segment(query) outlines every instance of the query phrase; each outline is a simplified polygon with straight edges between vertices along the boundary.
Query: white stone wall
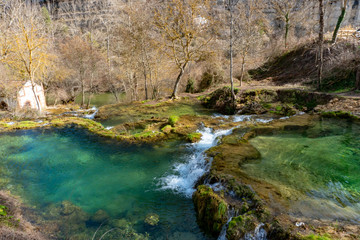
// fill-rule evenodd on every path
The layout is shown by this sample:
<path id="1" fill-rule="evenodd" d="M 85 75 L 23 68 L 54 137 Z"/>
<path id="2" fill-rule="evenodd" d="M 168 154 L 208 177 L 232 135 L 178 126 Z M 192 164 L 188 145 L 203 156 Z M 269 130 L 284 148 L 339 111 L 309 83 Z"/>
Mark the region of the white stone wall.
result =
<path id="1" fill-rule="evenodd" d="M 20 90 L 18 93 L 18 106 L 21 108 L 27 107 L 31 108 L 36 109 L 38 108 L 37 104 L 32 88 L 31 82 L 29 81 L 25 83 L 25 84 Z M 40 111 L 45 109 L 46 107 L 46 103 L 44 91 L 42 86 L 36 84 L 35 87 L 35 93 L 38 100 L 40 104 Z"/>

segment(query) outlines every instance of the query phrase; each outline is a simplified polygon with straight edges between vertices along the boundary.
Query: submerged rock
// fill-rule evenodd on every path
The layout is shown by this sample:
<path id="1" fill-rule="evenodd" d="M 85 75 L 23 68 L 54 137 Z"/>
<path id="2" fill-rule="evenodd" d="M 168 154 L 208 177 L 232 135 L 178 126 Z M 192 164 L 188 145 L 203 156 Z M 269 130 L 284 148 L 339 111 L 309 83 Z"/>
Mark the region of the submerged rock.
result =
<path id="1" fill-rule="evenodd" d="M 93 223 L 101 224 L 102 223 L 109 219 L 110 217 L 107 212 L 101 209 L 99 210 L 92 216 L 91 215 L 90 221 Z"/>
<path id="2" fill-rule="evenodd" d="M 168 238 L 170 239 L 168 240 L 185 240 L 183 239 L 190 240 L 196 240 L 198 239 L 197 236 L 191 233 L 187 232 L 176 232 Z"/>
<path id="3" fill-rule="evenodd" d="M 112 226 L 117 228 L 124 229 L 130 226 L 131 225 L 126 219 L 122 218 L 123 219 L 114 219 L 110 221 L 110 225 L 112 225 Z"/>
<path id="4" fill-rule="evenodd" d="M 151 213 L 147 215 L 144 221 L 147 224 L 151 226 L 156 226 L 158 224 L 159 220 L 159 215 L 152 213 Z"/>

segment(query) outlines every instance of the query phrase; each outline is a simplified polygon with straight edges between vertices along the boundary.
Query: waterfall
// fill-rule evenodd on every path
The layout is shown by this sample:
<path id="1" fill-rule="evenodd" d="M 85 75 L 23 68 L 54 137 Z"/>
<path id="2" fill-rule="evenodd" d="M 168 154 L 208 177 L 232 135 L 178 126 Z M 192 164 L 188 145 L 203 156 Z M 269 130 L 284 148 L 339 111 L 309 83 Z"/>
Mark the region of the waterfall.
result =
<path id="1" fill-rule="evenodd" d="M 262 223 L 258 225 L 253 232 L 247 233 L 245 235 L 241 240 L 267 240 L 267 233 L 263 227 L 264 227 L 264 224 Z M 227 240 L 226 236 L 226 232 L 228 227 L 229 222 L 232 220 L 233 216 L 231 217 L 230 217 L 227 223 L 223 226 L 220 234 L 217 240 Z"/>
<path id="2" fill-rule="evenodd" d="M 93 107 L 89 110 L 94 111 L 92 114 L 88 114 L 84 115 L 84 118 L 90 119 L 94 119 L 97 113 L 98 113 L 98 110 L 95 106 Z"/>
<path id="3" fill-rule="evenodd" d="M 227 230 L 228 226 L 228 225 L 232 219 L 236 214 L 235 210 L 230 208 L 228 211 L 227 216 L 228 214 L 228 219 L 227 223 L 223 225 L 222 229 L 217 240 L 227 240 L 226 235 Z"/>
<path id="4" fill-rule="evenodd" d="M 205 160 L 205 151 L 210 148 L 216 145 L 218 141 L 219 137 L 227 135 L 231 133 L 233 129 L 213 131 L 211 128 L 205 128 L 197 131 L 202 134 L 201 140 L 196 143 L 190 144 L 190 151 L 193 153 L 189 156 L 185 157 L 189 159 L 182 163 L 176 163 L 173 167 L 171 173 L 164 177 L 160 179 L 161 189 L 170 189 L 178 193 L 184 194 L 187 197 L 191 198 L 193 193 L 195 190 L 194 188 L 197 181 L 208 171 L 210 167 L 210 163 Z"/>
<path id="5" fill-rule="evenodd" d="M 244 240 L 267 240 L 267 233 L 264 228 L 264 224 L 262 223 L 255 228 L 254 232 L 250 233 L 246 233 L 244 237 Z"/>

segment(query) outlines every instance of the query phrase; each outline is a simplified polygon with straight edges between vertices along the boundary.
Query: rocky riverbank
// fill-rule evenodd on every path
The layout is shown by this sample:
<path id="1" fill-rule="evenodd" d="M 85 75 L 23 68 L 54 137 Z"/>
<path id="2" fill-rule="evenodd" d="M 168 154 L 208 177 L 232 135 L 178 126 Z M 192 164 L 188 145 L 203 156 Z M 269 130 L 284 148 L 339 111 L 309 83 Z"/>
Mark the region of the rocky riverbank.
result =
<path id="1" fill-rule="evenodd" d="M 217 237 L 220 233 L 228 239 L 248 239 L 252 236 L 256 239 L 278 239 L 356 239 L 360 234 L 360 226 L 350 221 L 337 221 L 334 225 L 334 220 L 318 219 L 311 218 L 297 214 L 291 214 L 290 206 L 297 199 L 296 195 L 301 196 L 296 191 L 288 193 L 289 189 L 284 189 L 271 183 L 249 175 L 242 166 L 247 163 L 259 160 L 261 156 L 258 150 L 250 144 L 249 140 L 257 136 L 266 136 L 285 131 L 298 132 L 303 132 L 313 127 L 316 122 L 321 120 L 321 116 L 317 114 L 312 115 L 304 114 L 284 120 L 276 120 L 270 123 L 262 124 L 235 129 L 231 135 L 223 137 L 219 145 L 208 150 L 207 155 L 212 162 L 210 171 L 200 182 L 193 198 L 200 224 L 208 232 Z M 359 119 L 351 118 L 354 122 L 360 123 Z M 339 118 L 341 115 L 334 113 Z M 333 114 L 327 114 L 327 118 Z M 349 119 L 347 114 L 345 119 Z"/>
<path id="2" fill-rule="evenodd" d="M 174 139 L 180 139 L 192 142 L 200 141 L 201 135 L 196 131 L 201 127 L 208 127 L 214 129 L 234 129 L 231 135 L 223 137 L 219 145 L 207 150 L 208 160 L 211 164 L 211 169 L 199 182 L 193 198 L 198 217 L 199 225 L 208 233 L 214 236 L 226 236 L 229 240 L 253 237 L 260 239 L 266 233 L 268 239 L 332 239 L 357 239 L 360 234 L 359 226 L 348 222 L 338 222 L 335 226 L 333 221 L 318 220 L 304 217 L 295 217 L 288 214 L 288 203 L 285 196 L 277 186 L 265 181 L 255 179 L 242 170 L 242 165 L 259 159 L 262 154 L 248 141 L 256 136 L 269 135 L 286 130 L 297 132 L 310 128 L 321 118 L 344 118 L 358 123 L 359 109 L 358 99 L 349 99 L 326 94 L 314 93 L 298 90 L 253 90 L 239 93 L 235 106 L 230 105 L 229 88 L 222 88 L 208 95 L 191 99 L 185 98 L 174 102 L 168 101 L 158 103 L 140 102 L 133 105 L 113 105 L 100 108 L 96 121 L 80 117 L 60 116 L 56 113 L 36 120 L 22 121 L 4 120 L 0 121 L 0 132 L 16 131 L 22 129 L 62 127 L 81 127 L 101 136 L 131 143 L 152 143 Z M 7 225 L 1 221 L 3 237 L 16 232 L 16 239 L 43 239 L 39 232 L 25 220 L 20 220 L 19 227 Z M 235 121 L 233 116 L 214 115 L 215 112 L 225 113 L 236 112 L 243 118 L 248 118 L 243 114 L 254 115 L 265 115 L 277 119 L 268 123 Z M 20 209 L 26 209 L 8 194 L 2 194 L 0 205 L 6 206 L 13 219 L 23 219 L 19 214 Z M 63 203 L 48 209 L 48 212 L 58 211 L 57 216 L 69 216 L 61 210 L 72 204 Z M 97 121 L 102 121 L 117 118 L 114 126 L 106 127 Z M 55 231 L 50 226 L 46 222 L 38 225 L 48 233 Z M 27 210 L 27 217 L 33 218 L 33 222 L 42 222 Z M 87 216 L 79 220 L 79 226 L 90 220 L 91 216 Z M 78 213 L 75 218 L 86 215 Z"/>

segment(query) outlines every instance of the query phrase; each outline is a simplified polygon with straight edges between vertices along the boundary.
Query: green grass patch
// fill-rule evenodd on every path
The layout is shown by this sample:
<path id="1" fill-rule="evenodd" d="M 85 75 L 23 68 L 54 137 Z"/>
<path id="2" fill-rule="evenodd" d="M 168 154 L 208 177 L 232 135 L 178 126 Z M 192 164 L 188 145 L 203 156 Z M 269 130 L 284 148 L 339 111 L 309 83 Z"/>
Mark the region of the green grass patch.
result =
<path id="1" fill-rule="evenodd" d="M 321 115 L 322 117 L 331 118 L 350 119 L 348 120 L 359 120 L 359 117 L 358 117 L 354 115 L 349 112 L 339 111 L 329 111 L 327 112 L 322 112 Z"/>

